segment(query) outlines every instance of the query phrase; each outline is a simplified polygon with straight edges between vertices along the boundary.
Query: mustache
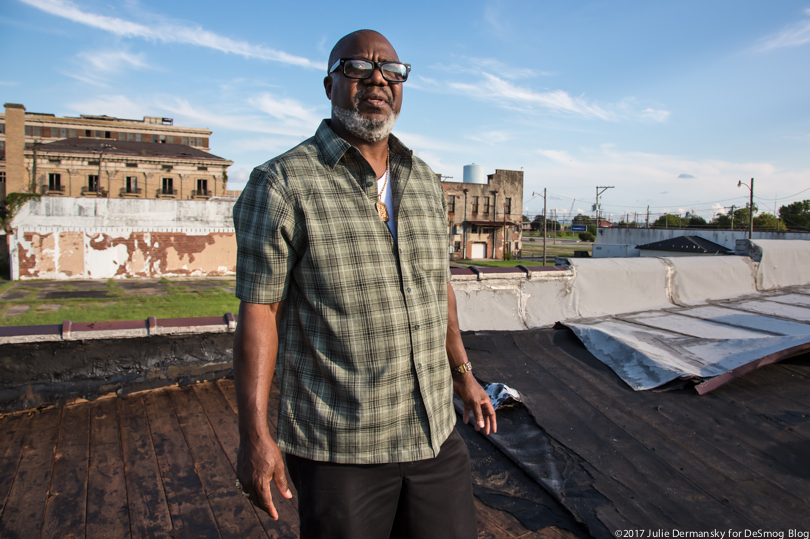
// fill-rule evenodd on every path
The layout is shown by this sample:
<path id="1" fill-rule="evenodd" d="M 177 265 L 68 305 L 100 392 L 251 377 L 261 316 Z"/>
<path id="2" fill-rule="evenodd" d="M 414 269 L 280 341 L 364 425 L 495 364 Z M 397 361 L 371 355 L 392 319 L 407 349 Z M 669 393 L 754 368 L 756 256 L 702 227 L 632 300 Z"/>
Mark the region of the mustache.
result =
<path id="1" fill-rule="evenodd" d="M 374 95 L 375 98 L 382 99 L 393 109 L 393 95 L 386 89 L 368 89 L 363 91 L 356 94 L 355 93 L 354 102 L 355 107 L 359 107 L 360 102 L 364 99 L 369 95 Z M 382 93 L 382 96 L 377 94 Z"/>

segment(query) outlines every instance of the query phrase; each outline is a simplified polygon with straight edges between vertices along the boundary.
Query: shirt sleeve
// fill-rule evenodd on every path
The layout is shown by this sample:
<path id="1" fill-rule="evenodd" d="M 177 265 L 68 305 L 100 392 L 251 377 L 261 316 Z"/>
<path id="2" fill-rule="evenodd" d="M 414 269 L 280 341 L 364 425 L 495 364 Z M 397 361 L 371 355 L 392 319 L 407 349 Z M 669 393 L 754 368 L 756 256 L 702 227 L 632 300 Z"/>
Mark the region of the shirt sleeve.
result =
<path id="1" fill-rule="evenodd" d="M 295 234 L 295 212 L 279 182 L 271 182 L 271 173 L 258 168 L 252 172 L 249 180 L 233 209 L 233 215 L 237 244 L 236 285 L 236 297 L 245 302 L 264 304 L 276 303 L 286 298 L 292 271 L 297 259 L 293 245 Z"/>
<path id="2" fill-rule="evenodd" d="M 440 181 L 439 184 L 439 191 L 443 194 L 441 195 L 442 201 L 442 206 L 445 218 L 444 217 L 444 222 L 450 226 L 449 216 L 448 212 L 447 195 L 442 186 Z M 446 251 L 444 259 L 446 262 L 446 282 L 448 283 L 452 280 L 452 275 L 449 263 L 450 255 Z"/>

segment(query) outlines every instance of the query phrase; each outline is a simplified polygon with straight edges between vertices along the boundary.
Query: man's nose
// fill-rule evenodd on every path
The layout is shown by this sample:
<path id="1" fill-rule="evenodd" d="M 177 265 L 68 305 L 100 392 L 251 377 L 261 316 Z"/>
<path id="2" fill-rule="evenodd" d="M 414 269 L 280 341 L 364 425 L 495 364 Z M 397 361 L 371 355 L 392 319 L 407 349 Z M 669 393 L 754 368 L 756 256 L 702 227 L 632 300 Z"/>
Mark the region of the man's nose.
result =
<path id="1" fill-rule="evenodd" d="M 364 80 L 367 84 L 380 85 L 387 85 L 388 81 L 382 76 L 382 66 L 376 66 L 372 72 L 371 76 Z"/>

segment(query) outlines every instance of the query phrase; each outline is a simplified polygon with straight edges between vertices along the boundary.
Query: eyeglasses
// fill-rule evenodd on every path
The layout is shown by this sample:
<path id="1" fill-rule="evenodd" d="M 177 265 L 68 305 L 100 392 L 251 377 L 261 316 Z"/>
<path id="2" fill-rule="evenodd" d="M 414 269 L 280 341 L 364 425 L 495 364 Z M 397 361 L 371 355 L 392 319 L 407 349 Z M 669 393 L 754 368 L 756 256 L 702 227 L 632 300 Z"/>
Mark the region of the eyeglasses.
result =
<path id="1" fill-rule="evenodd" d="M 380 69 L 383 78 L 389 82 L 400 83 L 407 80 L 411 68 L 410 64 L 398 62 L 375 62 L 370 60 L 347 58 L 341 58 L 332 66 L 328 73 L 332 73 L 342 66 L 344 77 L 355 79 L 366 79 L 371 77 L 375 69 Z"/>

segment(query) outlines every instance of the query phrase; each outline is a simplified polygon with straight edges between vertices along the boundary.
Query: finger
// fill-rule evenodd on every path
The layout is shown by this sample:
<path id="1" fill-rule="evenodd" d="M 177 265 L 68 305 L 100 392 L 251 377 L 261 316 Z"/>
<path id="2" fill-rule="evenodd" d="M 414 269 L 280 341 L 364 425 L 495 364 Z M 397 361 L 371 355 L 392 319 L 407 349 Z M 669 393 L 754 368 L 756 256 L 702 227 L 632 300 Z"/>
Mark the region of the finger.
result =
<path id="1" fill-rule="evenodd" d="M 464 424 L 469 424 L 470 408 L 469 406 L 465 404 L 464 407 L 463 420 Z"/>
<path id="2" fill-rule="evenodd" d="M 272 495 L 269 486 L 270 478 L 257 482 L 250 494 L 250 501 L 257 507 L 268 513 L 273 520 L 278 520 L 278 513 L 272 501 Z"/>
<path id="3" fill-rule="evenodd" d="M 485 427 L 482 410 L 481 409 L 481 405 L 477 402 L 473 402 L 473 410 L 475 421 L 476 426 L 476 430 L 479 430 Z"/>
<path id="4" fill-rule="evenodd" d="M 491 432 L 497 432 L 497 424 L 496 413 L 494 408 L 488 398 L 487 400 L 483 405 L 483 412 L 485 416 L 487 423 L 487 435 Z"/>
<path id="5" fill-rule="evenodd" d="M 292 494 L 289 489 L 285 472 L 285 468 L 283 463 L 281 459 L 279 459 L 275 468 L 274 477 L 274 481 L 279 492 L 283 497 L 288 498 L 292 498 Z"/>

